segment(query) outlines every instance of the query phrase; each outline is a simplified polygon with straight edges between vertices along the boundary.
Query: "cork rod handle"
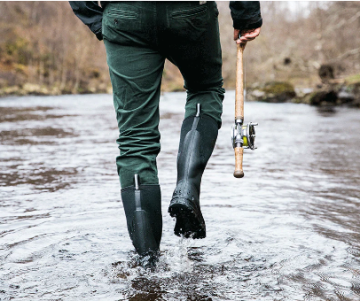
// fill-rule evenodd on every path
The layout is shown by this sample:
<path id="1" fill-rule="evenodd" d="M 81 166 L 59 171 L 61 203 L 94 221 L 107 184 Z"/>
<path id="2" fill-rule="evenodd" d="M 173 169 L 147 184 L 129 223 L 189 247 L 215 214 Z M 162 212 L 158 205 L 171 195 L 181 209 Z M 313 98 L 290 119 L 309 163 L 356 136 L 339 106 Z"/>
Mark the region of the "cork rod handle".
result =
<path id="1" fill-rule="evenodd" d="M 240 178 L 244 177 L 243 166 L 243 148 L 241 147 L 237 147 L 234 149 L 235 153 L 235 166 L 234 177 L 236 178 Z"/>
<path id="2" fill-rule="evenodd" d="M 244 81 L 243 60 L 243 53 L 246 44 L 237 44 L 237 54 L 236 75 L 236 81 L 235 102 L 235 120 L 241 119 L 242 121 L 244 118 Z"/>

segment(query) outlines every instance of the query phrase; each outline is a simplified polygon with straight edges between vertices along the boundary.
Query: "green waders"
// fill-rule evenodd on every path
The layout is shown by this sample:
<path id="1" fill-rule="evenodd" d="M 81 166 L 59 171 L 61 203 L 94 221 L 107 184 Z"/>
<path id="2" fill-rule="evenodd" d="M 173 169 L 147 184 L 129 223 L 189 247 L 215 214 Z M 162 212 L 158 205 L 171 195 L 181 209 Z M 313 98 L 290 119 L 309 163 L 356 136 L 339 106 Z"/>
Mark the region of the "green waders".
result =
<path id="1" fill-rule="evenodd" d="M 196 115 L 198 103 L 201 107 L 201 115 L 206 115 L 219 129 L 221 125 L 222 101 L 224 96 L 223 81 L 221 72 L 222 64 L 220 40 L 217 16 L 218 12 L 215 2 L 207 2 L 203 4 L 199 2 L 174 2 L 109 2 L 104 9 L 102 30 L 107 54 L 107 61 L 114 92 L 114 105 L 120 134 L 117 142 L 121 151 L 116 161 L 119 176 L 122 188 L 134 186 L 134 174 L 138 175 L 141 185 L 158 185 L 156 158 L 160 150 L 160 134 L 158 130 L 159 118 L 159 110 L 160 88 L 165 59 L 169 60 L 177 66 L 183 75 L 187 96 L 185 108 L 185 119 Z M 124 207 L 133 200 L 123 198 Z"/>

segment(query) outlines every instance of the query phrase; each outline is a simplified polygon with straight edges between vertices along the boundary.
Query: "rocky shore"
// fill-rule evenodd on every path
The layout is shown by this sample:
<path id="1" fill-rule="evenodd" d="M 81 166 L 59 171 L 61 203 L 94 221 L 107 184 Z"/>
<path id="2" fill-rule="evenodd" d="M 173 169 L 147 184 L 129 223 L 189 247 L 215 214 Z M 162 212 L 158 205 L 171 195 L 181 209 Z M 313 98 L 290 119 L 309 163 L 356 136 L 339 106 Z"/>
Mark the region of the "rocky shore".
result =
<path id="1" fill-rule="evenodd" d="M 112 93 L 112 88 L 104 84 L 90 86 L 85 88 L 81 88 L 76 90 L 68 89 L 65 88 L 61 89 L 58 87 L 61 85 L 55 85 L 51 86 L 27 83 L 23 85 L 19 85 L 7 86 L 0 88 L 0 97 L 8 96 L 12 95 L 16 96 L 35 95 L 52 95 L 75 94 L 84 94 L 107 93 Z"/>
<path id="2" fill-rule="evenodd" d="M 302 103 L 317 106 L 345 106 L 357 108 L 360 108 L 360 75 L 358 76 L 353 76 L 348 79 L 342 80 L 334 80 L 319 84 L 311 88 L 297 88 L 288 82 L 270 82 L 262 84 L 256 84 L 246 89 L 246 101 L 259 101 L 273 103 L 281 103 L 285 102 Z"/>

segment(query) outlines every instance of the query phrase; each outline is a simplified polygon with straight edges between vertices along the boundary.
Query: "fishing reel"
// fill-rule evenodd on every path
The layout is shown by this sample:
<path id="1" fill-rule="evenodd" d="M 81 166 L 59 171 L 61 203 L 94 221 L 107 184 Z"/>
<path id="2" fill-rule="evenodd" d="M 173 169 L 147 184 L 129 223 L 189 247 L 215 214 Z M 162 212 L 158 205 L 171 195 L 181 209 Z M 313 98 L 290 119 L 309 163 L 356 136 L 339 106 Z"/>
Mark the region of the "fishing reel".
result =
<path id="1" fill-rule="evenodd" d="M 240 122 L 236 122 L 234 126 L 233 124 L 231 135 L 231 139 L 233 147 L 233 148 L 240 147 L 249 148 L 252 150 L 257 149 L 257 147 L 255 147 L 255 136 L 256 138 L 255 126 L 258 126 L 258 123 L 254 123 L 250 122 L 249 124 L 245 125 L 244 125 Z"/>

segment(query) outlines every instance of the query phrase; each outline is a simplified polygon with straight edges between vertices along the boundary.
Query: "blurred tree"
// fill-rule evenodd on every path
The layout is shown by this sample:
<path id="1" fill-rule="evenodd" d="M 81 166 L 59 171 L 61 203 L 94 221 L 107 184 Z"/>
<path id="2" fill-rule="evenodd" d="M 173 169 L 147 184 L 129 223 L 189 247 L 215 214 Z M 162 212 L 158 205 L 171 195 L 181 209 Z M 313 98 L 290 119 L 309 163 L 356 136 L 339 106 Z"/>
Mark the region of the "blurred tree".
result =
<path id="1" fill-rule="evenodd" d="M 2 35 L 0 42 L 0 66 L 8 65 L 7 72 L 0 71 L 0 77 L 6 80 L 22 70 L 23 78 L 16 83 L 23 84 L 27 82 L 52 87 L 59 93 L 105 92 L 109 83 L 105 51 L 103 44 L 97 41 L 96 37 L 76 18 L 67 2 L 3 2 L 0 12 L 0 24 Z M 91 76 L 95 70 L 100 75 L 94 80 Z"/>
<path id="2" fill-rule="evenodd" d="M 105 92 L 109 90 L 110 84 L 104 46 L 73 13 L 67 2 L 14 2 L 6 1 L 1 3 L 0 16 L 0 88 L 28 83 L 49 87 L 49 93 L 70 93 Z M 308 6 L 294 4 L 297 10 L 290 10 L 289 2 L 276 2 L 266 1 L 261 3 L 264 24 L 260 35 L 255 41 L 248 43 L 245 53 L 245 62 L 246 84 L 279 80 L 287 80 L 296 85 L 307 86 L 320 82 L 318 75 L 321 66 L 331 66 L 335 78 L 343 77 L 350 74 L 360 73 L 360 2 L 309 2 Z M 236 46 L 233 40 L 233 31 L 228 2 L 218 2 L 221 40 L 223 51 L 223 73 L 225 86 L 233 89 L 235 81 L 235 64 Z M 177 68 L 167 62 L 164 73 L 163 88 L 167 90 L 182 90 L 182 78 Z"/>

